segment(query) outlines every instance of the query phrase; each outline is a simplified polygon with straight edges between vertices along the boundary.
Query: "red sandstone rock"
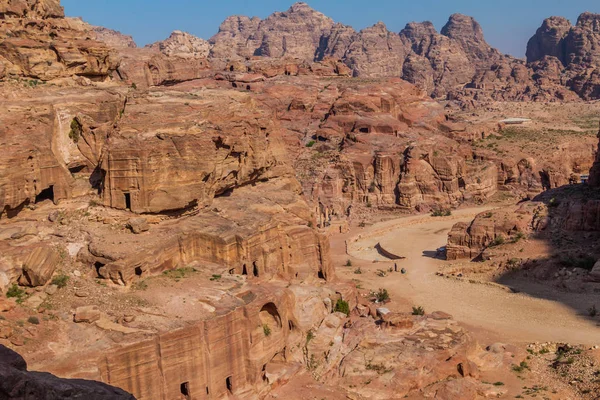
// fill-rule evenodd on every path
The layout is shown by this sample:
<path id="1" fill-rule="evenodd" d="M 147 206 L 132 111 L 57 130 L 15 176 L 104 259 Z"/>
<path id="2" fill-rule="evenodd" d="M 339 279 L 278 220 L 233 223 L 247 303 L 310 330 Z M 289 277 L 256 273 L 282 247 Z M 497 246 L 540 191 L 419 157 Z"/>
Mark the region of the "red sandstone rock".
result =
<path id="1" fill-rule="evenodd" d="M 86 323 L 92 323 L 99 320 L 101 317 L 101 313 L 99 309 L 95 306 L 84 306 L 76 309 L 74 316 L 74 322 L 79 323 L 85 322 Z"/>

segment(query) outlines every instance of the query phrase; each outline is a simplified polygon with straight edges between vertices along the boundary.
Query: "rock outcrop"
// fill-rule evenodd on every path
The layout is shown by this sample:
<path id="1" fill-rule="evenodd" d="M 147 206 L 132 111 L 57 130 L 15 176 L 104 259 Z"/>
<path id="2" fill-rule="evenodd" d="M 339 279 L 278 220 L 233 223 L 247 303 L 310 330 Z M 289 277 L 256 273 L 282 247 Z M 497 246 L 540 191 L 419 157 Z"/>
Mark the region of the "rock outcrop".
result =
<path id="1" fill-rule="evenodd" d="M 560 72 L 567 77 L 566 85 L 584 99 L 596 99 L 600 94 L 600 51 L 597 44 L 600 40 L 600 15 L 587 12 L 580 15 L 575 26 L 571 25 L 569 21 L 560 17 L 552 17 L 546 20 L 529 42 L 527 48 L 527 59 L 529 63 L 541 60 L 545 57 L 550 56 L 556 57 L 565 68 Z"/>
<path id="2" fill-rule="evenodd" d="M 27 371 L 27 364 L 21 356 L 4 346 L 0 344 L 0 398 L 8 400 L 27 399 L 31 398 L 53 400 L 84 398 L 92 400 L 135 400 L 133 396 L 122 390 L 103 383 L 78 379 L 62 379 L 47 373 Z"/>
<path id="3" fill-rule="evenodd" d="M 186 59 L 191 58 L 207 58 L 210 52 L 210 44 L 206 41 L 186 32 L 178 31 L 174 31 L 169 37 L 163 41 L 157 42 L 146 46 L 146 47 L 159 51 L 168 56 L 173 57 L 177 57 Z"/>
<path id="4" fill-rule="evenodd" d="M 131 36 L 122 34 L 122 33 L 117 31 L 102 27 L 92 27 L 93 31 L 95 34 L 97 40 L 104 43 L 108 46 L 112 48 L 136 48 L 137 46 L 134 40 Z"/>
<path id="5" fill-rule="evenodd" d="M 96 80 L 107 80 L 118 64 L 108 47 L 103 43 L 90 39 L 95 36 L 88 25 L 79 20 L 65 19 L 63 10 L 58 0 L 39 1 L 26 0 L 4 2 L 0 7 L 0 18 L 3 22 L 0 27 L 0 79 L 7 77 L 36 79 L 44 81 L 75 76 Z"/>

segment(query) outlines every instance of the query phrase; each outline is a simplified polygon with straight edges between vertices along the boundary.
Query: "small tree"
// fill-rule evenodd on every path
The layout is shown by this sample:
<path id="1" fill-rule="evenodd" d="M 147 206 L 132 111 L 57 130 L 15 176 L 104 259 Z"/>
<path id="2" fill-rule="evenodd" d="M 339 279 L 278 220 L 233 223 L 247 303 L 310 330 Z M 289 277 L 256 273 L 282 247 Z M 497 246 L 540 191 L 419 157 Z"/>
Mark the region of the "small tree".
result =
<path id="1" fill-rule="evenodd" d="M 352 265 L 352 263 L 350 259 L 348 259 L 345 265 L 347 267 L 351 267 Z"/>

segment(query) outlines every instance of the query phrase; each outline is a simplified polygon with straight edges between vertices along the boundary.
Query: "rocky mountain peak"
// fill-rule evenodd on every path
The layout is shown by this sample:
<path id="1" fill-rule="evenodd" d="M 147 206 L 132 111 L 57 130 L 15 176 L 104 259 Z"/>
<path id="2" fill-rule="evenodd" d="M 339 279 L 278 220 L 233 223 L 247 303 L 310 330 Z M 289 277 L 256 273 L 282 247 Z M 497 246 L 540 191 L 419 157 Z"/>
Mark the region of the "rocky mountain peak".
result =
<path id="1" fill-rule="evenodd" d="M 485 60 L 491 56 L 491 48 L 485 40 L 482 28 L 478 22 L 472 17 L 461 14 L 452 14 L 447 23 L 441 30 L 441 34 L 450 38 L 459 43 L 471 60 Z"/>
<path id="2" fill-rule="evenodd" d="M 578 17 L 577 26 L 578 27 L 589 30 L 595 32 L 600 32 L 600 14 L 593 13 L 589 12 L 584 12 Z"/>
<path id="3" fill-rule="evenodd" d="M 453 39 L 462 40 L 467 38 L 479 42 L 485 42 L 483 31 L 479 23 L 472 17 L 461 14 L 454 14 L 450 16 L 448 21 L 441 31 L 442 34 Z"/>
<path id="4" fill-rule="evenodd" d="M 296 2 L 289 8 L 288 12 L 317 12 L 305 2 Z"/>
<path id="5" fill-rule="evenodd" d="M 535 35 L 528 41 L 526 55 L 528 62 L 532 62 L 540 60 L 547 56 L 553 56 L 564 62 L 564 51 L 562 41 L 571 29 L 572 25 L 566 18 L 554 16 L 544 20 L 540 28 L 538 28 Z"/>
<path id="6" fill-rule="evenodd" d="M 438 33 L 434 26 L 432 22 L 428 21 L 422 22 L 412 22 L 408 23 L 405 27 L 399 34 L 408 38 L 419 38 L 432 35 L 437 35 Z"/>
<path id="7" fill-rule="evenodd" d="M 210 45 L 207 41 L 188 33 L 177 30 L 172 32 L 170 36 L 166 40 L 157 42 L 146 46 L 147 47 L 157 50 L 169 56 L 176 56 L 182 58 L 204 58 L 208 57 L 210 50 Z"/>

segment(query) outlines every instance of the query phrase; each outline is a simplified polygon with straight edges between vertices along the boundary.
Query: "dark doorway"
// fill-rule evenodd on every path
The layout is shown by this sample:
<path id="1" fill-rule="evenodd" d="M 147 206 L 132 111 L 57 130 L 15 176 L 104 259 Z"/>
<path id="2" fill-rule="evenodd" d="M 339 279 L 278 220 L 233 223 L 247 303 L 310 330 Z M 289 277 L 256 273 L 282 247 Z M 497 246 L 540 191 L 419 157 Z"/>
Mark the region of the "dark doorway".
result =
<path id="1" fill-rule="evenodd" d="M 125 203 L 125 207 L 127 210 L 131 210 L 131 194 L 129 193 L 124 193 Z"/>
<path id="2" fill-rule="evenodd" d="M 257 277 L 259 276 L 259 272 L 256 261 L 254 262 L 253 263 L 253 274 L 256 278 Z"/>
<path id="3" fill-rule="evenodd" d="M 105 266 L 105 264 L 100 262 L 95 262 L 94 266 L 97 276 L 97 277 L 102 278 L 104 278 L 103 277 L 100 272 L 100 269 Z"/>
<path id="4" fill-rule="evenodd" d="M 143 273 L 143 271 L 141 267 L 139 266 L 135 268 L 135 272 L 136 276 L 140 276 L 141 277 Z"/>
<path id="5" fill-rule="evenodd" d="M 242 275 L 247 275 L 248 273 L 247 274 L 247 269 L 246 264 L 243 264 Z"/>
<path id="6" fill-rule="evenodd" d="M 232 378 L 231 376 L 226 378 L 226 383 L 227 389 L 230 394 L 233 394 L 233 387 L 232 382 Z"/>
<path id="7" fill-rule="evenodd" d="M 189 382 L 185 382 L 180 384 L 180 391 L 183 396 L 185 396 L 186 399 L 191 399 L 189 387 Z"/>
<path id="8" fill-rule="evenodd" d="M 318 278 L 321 279 L 326 280 L 326 279 L 322 271 L 319 271 L 318 274 Z"/>
<path id="9" fill-rule="evenodd" d="M 37 203 L 41 202 L 45 200 L 50 200 L 54 203 L 54 186 L 52 185 L 47 188 L 43 190 L 36 196 L 35 203 Z"/>

